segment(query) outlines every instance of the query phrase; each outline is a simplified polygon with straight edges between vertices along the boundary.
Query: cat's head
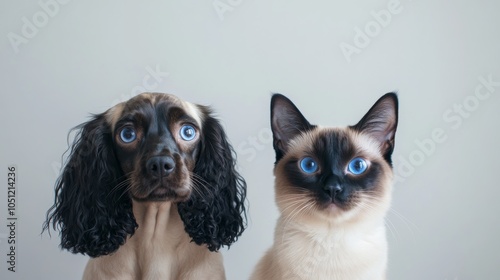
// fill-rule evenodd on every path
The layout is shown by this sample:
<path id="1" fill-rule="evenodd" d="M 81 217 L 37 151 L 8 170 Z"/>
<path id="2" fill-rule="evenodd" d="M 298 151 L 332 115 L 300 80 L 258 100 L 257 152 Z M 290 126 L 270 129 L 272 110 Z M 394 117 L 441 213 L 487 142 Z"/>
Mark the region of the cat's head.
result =
<path id="1" fill-rule="evenodd" d="M 390 204 L 393 171 L 391 157 L 394 147 L 394 142 L 398 119 L 398 102 L 396 94 L 388 93 L 380 98 L 356 125 L 345 127 L 322 127 L 310 124 L 293 103 L 283 95 L 274 94 L 271 101 L 271 124 L 273 135 L 273 143 L 276 154 L 275 174 L 276 178 L 276 200 L 282 215 L 286 218 L 312 223 L 316 221 L 322 223 L 326 220 L 336 224 L 384 216 Z"/>

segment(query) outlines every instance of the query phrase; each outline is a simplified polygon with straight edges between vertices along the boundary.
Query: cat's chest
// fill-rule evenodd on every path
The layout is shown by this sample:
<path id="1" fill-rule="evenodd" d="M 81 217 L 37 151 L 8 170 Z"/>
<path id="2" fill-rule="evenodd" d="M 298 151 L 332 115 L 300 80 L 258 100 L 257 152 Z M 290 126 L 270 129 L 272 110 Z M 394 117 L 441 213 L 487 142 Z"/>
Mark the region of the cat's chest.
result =
<path id="1" fill-rule="evenodd" d="M 386 260 L 386 243 L 384 234 L 375 233 L 362 236 L 339 233 L 335 234 L 319 234 L 309 235 L 305 234 L 299 237 L 295 233 L 293 237 L 293 242 L 287 242 L 283 243 L 281 255 L 286 257 L 288 263 L 284 272 L 287 279 L 316 279 L 343 280 L 347 279 L 354 280 L 369 280 L 382 279 Z"/>

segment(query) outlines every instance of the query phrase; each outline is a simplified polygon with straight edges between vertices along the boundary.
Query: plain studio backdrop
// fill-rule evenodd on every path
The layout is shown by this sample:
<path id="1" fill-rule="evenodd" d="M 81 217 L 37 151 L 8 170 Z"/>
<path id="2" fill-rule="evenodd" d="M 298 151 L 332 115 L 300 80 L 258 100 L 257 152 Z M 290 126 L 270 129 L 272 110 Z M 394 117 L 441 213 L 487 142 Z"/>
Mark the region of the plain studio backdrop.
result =
<path id="1" fill-rule="evenodd" d="M 58 232 L 40 234 L 45 214 L 53 202 L 54 188 L 64 151 L 68 148 L 67 135 L 71 128 L 87 120 L 91 113 L 98 113 L 143 91 L 168 92 L 195 103 L 213 106 L 223 124 L 238 155 L 238 166 L 248 183 L 249 219 L 248 229 L 229 250 L 223 249 L 227 276 L 231 280 L 247 279 L 257 261 L 271 244 L 278 212 L 274 202 L 273 152 L 269 121 L 270 93 L 281 92 L 291 98 L 312 123 L 331 126 L 355 124 L 382 94 L 397 90 L 400 100 L 400 119 L 394 156 L 395 182 L 392 207 L 387 220 L 389 247 L 388 279 L 461 279 L 497 279 L 500 272 L 499 172 L 500 68 L 500 1 L 387 0 L 367 1 L 271 1 L 245 0 L 121 1 L 42 0 L 38 1 L 3 1 L 0 5 L 0 84 L 2 89 L 0 107 L 2 127 L 0 134 L 0 279 L 80 279 L 87 257 L 60 250 Z M 16 272 L 9 272 L 10 234 L 7 217 L 7 167 L 17 166 L 16 230 Z"/>

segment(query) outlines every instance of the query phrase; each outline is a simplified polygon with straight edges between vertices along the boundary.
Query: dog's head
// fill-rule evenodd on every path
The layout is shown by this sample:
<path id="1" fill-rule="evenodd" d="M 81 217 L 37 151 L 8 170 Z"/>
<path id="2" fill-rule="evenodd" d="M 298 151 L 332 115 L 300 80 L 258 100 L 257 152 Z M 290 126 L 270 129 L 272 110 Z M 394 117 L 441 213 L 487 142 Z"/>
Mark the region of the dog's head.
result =
<path id="1" fill-rule="evenodd" d="M 244 180 L 235 170 L 234 152 L 221 125 L 212 115 L 208 107 L 192 104 L 172 95 L 152 93 L 144 93 L 115 106 L 78 127 L 79 132 L 72 146 L 68 161 L 56 185 L 55 203 L 49 211 L 44 227 L 48 229 L 50 225 L 60 230 L 62 247 L 74 253 L 82 253 L 94 257 L 110 254 L 118 249 L 135 230 L 137 226 L 132 213 L 131 199 L 144 202 L 170 200 L 178 204 L 179 213 L 185 225 L 185 230 L 198 245 L 204 244 L 213 252 L 223 246 L 232 244 L 244 230 L 246 185 Z"/>
<path id="2" fill-rule="evenodd" d="M 106 117 L 111 126 L 113 145 L 121 169 L 126 176 L 131 197 L 139 201 L 164 200 L 184 201 L 188 199 L 194 187 L 204 186 L 192 184 L 193 172 L 199 152 L 199 143 L 201 139 L 203 124 L 206 115 L 201 108 L 170 95 L 162 95 L 144 94 L 136 97 L 109 110 Z"/>

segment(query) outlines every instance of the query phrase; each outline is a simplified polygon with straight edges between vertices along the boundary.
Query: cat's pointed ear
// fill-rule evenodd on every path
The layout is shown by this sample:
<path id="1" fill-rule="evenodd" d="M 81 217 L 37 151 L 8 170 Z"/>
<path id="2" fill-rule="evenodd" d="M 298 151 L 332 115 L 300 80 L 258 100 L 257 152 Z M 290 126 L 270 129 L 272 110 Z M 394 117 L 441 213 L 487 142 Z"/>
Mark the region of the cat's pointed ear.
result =
<path id="1" fill-rule="evenodd" d="M 394 147 L 395 136 L 398 120 L 398 99 L 396 94 L 391 92 L 384 95 L 378 100 L 358 123 L 351 128 L 369 135 L 379 142 L 381 153 L 388 162 L 391 163 L 391 157 Z"/>
<path id="2" fill-rule="evenodd" d="M 271 126 L 273 134 L 273 144 L 276 154 L 276 163 L 280 160 L 286 152 L 289 141 L 301 133 L 314 128 L 305 118 L 294 104 L 286 97 L 280 94 L 273 94 L 271 101 Z"/>

